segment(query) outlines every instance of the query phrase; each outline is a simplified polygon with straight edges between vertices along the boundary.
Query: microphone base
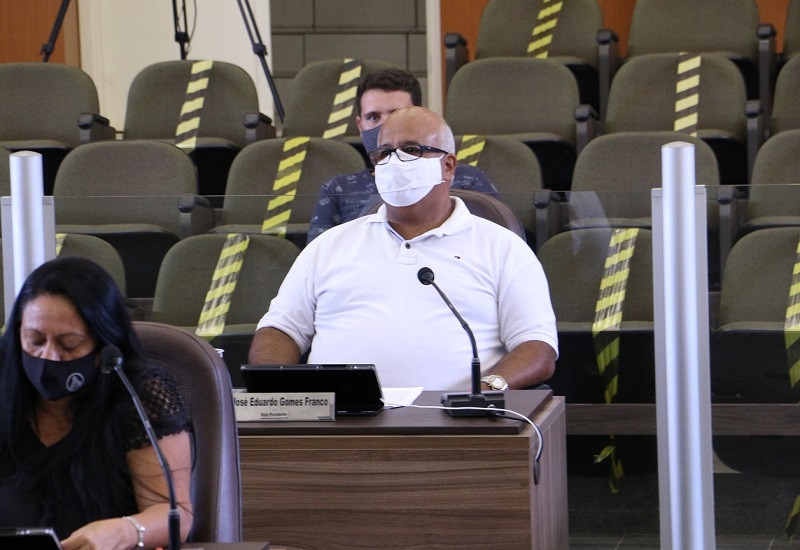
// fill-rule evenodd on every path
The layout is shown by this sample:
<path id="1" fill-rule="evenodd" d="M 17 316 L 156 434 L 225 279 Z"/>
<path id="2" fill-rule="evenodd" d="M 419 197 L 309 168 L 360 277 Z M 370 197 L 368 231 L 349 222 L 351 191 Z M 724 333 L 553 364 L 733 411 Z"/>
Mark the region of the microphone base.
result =
<path id="1" fill-rule="evenodd" d="M 469 393 L 446 393 L 441 395 L 441 402 L 444 407 L 452 407 L 445 410 L 451 417 L 466 417 L 495 416 L 497 413 L 496 409 L 501 409 L 505 408 L 504 392 L 500 391 L 489 391 L 477 394 Z"/>

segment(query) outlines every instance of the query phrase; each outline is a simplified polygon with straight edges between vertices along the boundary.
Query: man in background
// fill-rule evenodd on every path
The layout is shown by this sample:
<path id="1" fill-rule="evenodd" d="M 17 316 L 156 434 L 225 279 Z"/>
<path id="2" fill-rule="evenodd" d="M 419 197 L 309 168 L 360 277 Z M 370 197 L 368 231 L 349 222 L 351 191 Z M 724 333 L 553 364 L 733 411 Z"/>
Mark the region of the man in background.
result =
<path id="1" fill-rule="evenodd" d="M 422 94 L 419 82 L 411 73 L 400 69 L 390 68 L 367 74 L 359 84 L 356 94 L 356 123 L 360 131 L 367 154 L 377 147 L 377 136 L 382 124 L 391 113 L 400 108 L 421 105 Z M 337 176 L 325 183 L 321 188 L 311 220 L 307 240 L 311 241 L 327 229 L 358 217 L 366 208 L 379 200 L 372 168 L 357 173 Z M 457 165 L 451 188 L 485 192 L 497 197 L 497 190 L 487 176 L 477 168 L 469 165 Z"/>

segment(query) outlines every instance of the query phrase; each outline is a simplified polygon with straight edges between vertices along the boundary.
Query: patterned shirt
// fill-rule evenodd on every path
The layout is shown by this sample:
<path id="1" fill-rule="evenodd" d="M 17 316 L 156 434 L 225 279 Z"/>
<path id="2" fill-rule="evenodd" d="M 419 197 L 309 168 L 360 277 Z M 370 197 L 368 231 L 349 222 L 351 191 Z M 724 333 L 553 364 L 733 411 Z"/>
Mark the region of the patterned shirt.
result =
<path id="1" fill-rule="evenodd" d="M 322 186 L 310 224 L 307 243 L 311 241 L 325 231 L 332 227 L 359 217 L 365 208 L 379 201 L 380 197 L 376 188 L 374 176 L 368 168 L 358 173 L 336 176 Z M 456 168 L 451 188 L 484 192 L 498 198 L 497 190 L 489 178 L 478 168 L 468 165 L 459 164 Z"/>

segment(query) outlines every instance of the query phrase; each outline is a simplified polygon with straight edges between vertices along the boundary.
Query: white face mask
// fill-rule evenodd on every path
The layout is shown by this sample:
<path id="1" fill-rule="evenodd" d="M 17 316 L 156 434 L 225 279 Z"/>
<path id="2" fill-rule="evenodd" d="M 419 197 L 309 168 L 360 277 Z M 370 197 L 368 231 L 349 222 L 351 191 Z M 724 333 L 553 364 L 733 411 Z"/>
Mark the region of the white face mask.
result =
<path id="1" fill-rule="evenodd" d="M 375 165 L 375 179 L 377 189 L 381 197 L 387 204 L 397 207 L 403 207 L 415 204 L 427 195 L 435 186 L 443 181 L 440 158 L 429 158 L 423 157 L 413 161 L 400 161 L 395 153 L 390 156 L 387 163 Z"/>

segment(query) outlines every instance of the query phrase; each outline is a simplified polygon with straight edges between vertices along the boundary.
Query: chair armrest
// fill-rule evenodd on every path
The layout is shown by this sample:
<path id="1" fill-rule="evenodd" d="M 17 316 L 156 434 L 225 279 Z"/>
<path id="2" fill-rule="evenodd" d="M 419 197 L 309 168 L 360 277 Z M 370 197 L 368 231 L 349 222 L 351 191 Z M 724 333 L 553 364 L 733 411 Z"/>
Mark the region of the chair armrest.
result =
<path id="1" fill-rule="evenodd" d="M 95 141 L 116 140 L 116 132 L 115 128 L 110 126 L 110 122 L 107 118 L 95 113 L 81 113 L 77 119 L 77 123 L 79 130 L 79 143 L 86 143 Z"/>
<path id="2" fill-rule="evenodd" d="M 720 273 L 724 273 L 725 264 L 735 238 L 738 233 L 740 228 L 739 211 L 739 193 L 735 186 L 723 186 L 717 188 L 719 251 Z"/>
<path id="3" fill-rule="evenodd" d="M 534 200 L 536 231 L 536 251 L 540 250 L 542 245 L 553 235 L 559 232 L 563 225 L 561 220 L 562 214 L 562 208 L 561 199 L 558 193 L 546 189 L 535 192 Z"/>
<path id="4" fill-rule="evenodd" d="M 777 60 L 776 47 L 776 30 L 772 24 L 767 23 L 765 24 L 759 24 L 757 29 L 758 47 L 759 98 L 761 102 L 764 114 L 767 119 L 771 116 Z"/>
<path id="5" fill-rule="evenodd" d="M 178 209 L 180 213 L 180 230 L 179 237 L 182 239 L 194 235 L 206 233 L 213 227 L 214 221 L 214 210 L 208 199 L 199 195 L 184 195 L 179 198 Z"/>
<path id="6" fill-rule="evenodd" d="M 618 47 L 619 39 L 615 31 L 608 29 L 600 29 L 597 33 L 596 39 L 598 44 L 598 65 L 599 87 L 599 117 L 601 121 L 605 119 L 609 93 L 611 83 L 618 69 L 620 62 Z"/>
<path id="7" fill-rule="evenodd" d="M 576 107 L 574 113 L 574 118 L 576 125 L 576 156 L 579 155 L 583 148 L 593 139 L 598 135 L 599 129 L 599 118 L 593 107 L 587 104 L 581 104 Z"/>
<path id="8" fill-rule="evenodd" d="M 445 91 L 448 88 L 454 74 L 460 68 L 469 61 L 469 52 L 466 39 L 460 33 L 446 33 L 444 39 L 444 45 L 446 49 L 445 58 L 446 77 L 445 84 L 446 82 Z"/>
<path id="9" fill-rule="evenodd" d="M 247 113 L 244 118 L 244 124 L 246 131 L 246 143 L 249 144 L 266 139 L 271 139 L 276 137 L 276 128 L 272 123 L 272 119 L 263 113 L 257 112 L 252 113 Z"/>
<path id="10" fill-rule="evenodd" d="M 745 113 L 747 128 L 747 133 L 746 137 L 747 143 L 747 147 L 748 183 L 751 179 L 754 163 L 758 151 L 761 145 L 766 138 L 767 130 L 764 123 L 764 116 L 762 104 L 759 100 L 748 100 L 745 106 Z"/>

